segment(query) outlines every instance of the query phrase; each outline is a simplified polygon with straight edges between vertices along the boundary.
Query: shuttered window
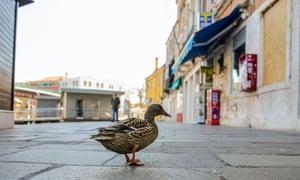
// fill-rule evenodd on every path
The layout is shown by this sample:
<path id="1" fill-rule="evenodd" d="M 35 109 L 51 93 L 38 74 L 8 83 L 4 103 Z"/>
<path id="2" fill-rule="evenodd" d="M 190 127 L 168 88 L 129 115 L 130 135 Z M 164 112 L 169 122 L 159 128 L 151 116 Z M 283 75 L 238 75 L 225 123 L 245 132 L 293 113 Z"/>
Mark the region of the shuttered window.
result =
<path id="1" fill-rule="evenodd" d="M 286 58 L 287 36 L 287 1 L 283 0 L 279 0 L 275 4 L 265 11 L 263 15 L 264 27 L 264 47 L 263 58 L 264 62 L 263 77 L 263 84 L 264 86 L 285 81 L 286 77 Z"/>

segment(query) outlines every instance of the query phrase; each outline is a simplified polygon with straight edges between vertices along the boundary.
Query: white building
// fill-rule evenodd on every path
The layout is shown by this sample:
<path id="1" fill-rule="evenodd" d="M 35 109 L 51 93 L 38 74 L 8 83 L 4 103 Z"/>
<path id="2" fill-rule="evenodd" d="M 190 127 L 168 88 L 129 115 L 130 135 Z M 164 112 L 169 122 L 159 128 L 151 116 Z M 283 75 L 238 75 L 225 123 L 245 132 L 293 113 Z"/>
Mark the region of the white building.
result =
<path id="1" fill-rule="evenodd" d="M 97 80 L 93 78 L 87 77 L 77 77 L 75 78 L 67 78 L 61 81 L 61 87 L 62 99 L 61 101 L 63 109 L 63 119 L 67 120 L 70 119 L 84 119 L 88 120 L 93 119 L 97 119 L 106 120 L 111 119 L 111 100 L 112 94 L 117 93 L 119 97 L 124 94 L 124 91 L 122 83 L 114 81 Z"/>

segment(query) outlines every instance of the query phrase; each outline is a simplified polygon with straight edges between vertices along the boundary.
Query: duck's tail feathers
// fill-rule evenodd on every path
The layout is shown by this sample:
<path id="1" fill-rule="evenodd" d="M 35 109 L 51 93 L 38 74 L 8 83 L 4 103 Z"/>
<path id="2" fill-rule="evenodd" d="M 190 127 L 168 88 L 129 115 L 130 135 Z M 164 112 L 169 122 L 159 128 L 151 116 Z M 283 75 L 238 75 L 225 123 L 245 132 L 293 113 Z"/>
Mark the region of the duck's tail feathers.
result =
<path id="1" fill-rule="evenodd" d="M 95 135 L 90 138 L 93 139 L 97 141 L 99 141 L 112 140 L 113 138 L 114 137 L 104 136 L 99 136 Z"/>

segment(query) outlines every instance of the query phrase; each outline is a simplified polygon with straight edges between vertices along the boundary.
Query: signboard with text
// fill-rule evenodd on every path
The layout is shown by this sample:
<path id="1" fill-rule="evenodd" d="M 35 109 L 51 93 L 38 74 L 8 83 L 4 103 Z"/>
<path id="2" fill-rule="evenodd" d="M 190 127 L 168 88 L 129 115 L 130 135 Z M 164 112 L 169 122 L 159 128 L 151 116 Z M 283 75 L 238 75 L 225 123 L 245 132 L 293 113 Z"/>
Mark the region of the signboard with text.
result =
<path id="1" fill-rule="evenodd" d="M 212 17 L 211 13 L 201 13 L 200 16 L 200 28 L 203 28 L 210 25 L 211 23 L 212 25 Z"/>

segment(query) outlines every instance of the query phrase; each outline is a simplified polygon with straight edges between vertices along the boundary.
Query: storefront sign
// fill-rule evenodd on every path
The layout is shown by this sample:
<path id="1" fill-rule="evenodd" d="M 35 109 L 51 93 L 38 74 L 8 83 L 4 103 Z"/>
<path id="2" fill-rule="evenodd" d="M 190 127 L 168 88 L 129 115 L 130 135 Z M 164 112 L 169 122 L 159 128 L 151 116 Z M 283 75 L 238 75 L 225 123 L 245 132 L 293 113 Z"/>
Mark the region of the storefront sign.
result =
<path id="1" fill-rule="evenodd" d="M 203 28 L 211 24 L 212 24 L 212 15 L 209 13 L 201 13 L 200 16 L 200 28 Z"/>

